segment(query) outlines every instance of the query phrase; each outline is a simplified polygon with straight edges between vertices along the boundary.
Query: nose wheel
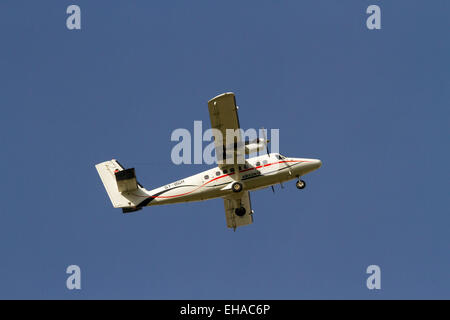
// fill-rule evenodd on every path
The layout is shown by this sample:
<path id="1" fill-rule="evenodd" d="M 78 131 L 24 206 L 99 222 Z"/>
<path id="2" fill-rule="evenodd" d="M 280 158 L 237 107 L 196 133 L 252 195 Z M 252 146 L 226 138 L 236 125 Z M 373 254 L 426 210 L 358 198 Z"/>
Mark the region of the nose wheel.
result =
<path id="1" fill-rule="evenodd" d="M 296 183 L 296 187 L 299 189 L 303 189 L 307 186 L 306 185 L 305 181 L 301 180 L 298 180 Z"/>

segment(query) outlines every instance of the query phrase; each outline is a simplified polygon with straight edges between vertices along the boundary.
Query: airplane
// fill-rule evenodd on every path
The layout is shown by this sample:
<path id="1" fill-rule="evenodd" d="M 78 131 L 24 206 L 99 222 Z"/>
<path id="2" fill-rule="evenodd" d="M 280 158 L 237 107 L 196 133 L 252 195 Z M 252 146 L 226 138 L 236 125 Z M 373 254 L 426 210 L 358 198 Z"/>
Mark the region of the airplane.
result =
<path id="1" fill-rule="evenodd" d="M 297 189 L 304 189 L 306 185 L 305 181 L 301 177 L 321 167 L 322 163 L 319 159 L 285 157 L 278 153 L 269 153 L 266 138 L 243 142 L 239 133 L 234 139 L 234 146 L 226 150 L 226 129 L 238 130 L 240 127 L 235 96 L 231 91 L 217 96 L 208 101 L 208 106 L 212 128 L 221 134 L 214 135 L 214 143 L 218 160 L 218 166 L 194 175 L 168 184 L 152 190 L 145 189 L 136 179 L 135 168 L 126 169 L 115 159 L 100 163 L 95 166 L 114 208 L 121 208 L 124 213 L 131 213 L 148 206 L 200 201 L 218 198 L 224 198 L 224 203 L 227 227 L 233 229 L 253 223 L 253 213 L 250 196 L 250 191 L 271 187 L 276 184 L 281 184 L 286 181 L 297 179 L 296 185 Z M 257 156 L 237 162 L 237 145 L 245 147 L 245 155 L 260 151 L 266 148 L 267 154 Z M 230 159 L 234 161 L 225 161 Z"/>

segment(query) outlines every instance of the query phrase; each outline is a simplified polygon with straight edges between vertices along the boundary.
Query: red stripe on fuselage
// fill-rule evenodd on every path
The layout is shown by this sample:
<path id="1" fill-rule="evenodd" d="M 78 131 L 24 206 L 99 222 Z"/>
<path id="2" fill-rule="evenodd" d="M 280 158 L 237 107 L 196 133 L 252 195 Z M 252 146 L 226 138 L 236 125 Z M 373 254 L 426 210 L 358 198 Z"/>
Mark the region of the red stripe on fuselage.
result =
<path id="1" fill-rule="evenodd" d="M 194 192 L 199 189 L 212 182 L 221 178 L 235 174 L 236 173 L 232 173 L 228 174 L 225 174 L 221 176 L 214 178 L 200 186 L 195 189 L 185 193 L 169 196 L 145 196 L 133 195 L 138 197 L 151 198 L 172 198 L 187 195 Z M 276 164 L 291 162 L 297 162 L 295 163 L 304 162 L 310 162 L 308 161 L 291 160 L 288 160 L 284 161 L 280 161 L 259 166 L 246 169 L 238 171 L 241 173 L 244 172 L 251 170 L 255 170 L 263 167 L 267 167 Z"/>

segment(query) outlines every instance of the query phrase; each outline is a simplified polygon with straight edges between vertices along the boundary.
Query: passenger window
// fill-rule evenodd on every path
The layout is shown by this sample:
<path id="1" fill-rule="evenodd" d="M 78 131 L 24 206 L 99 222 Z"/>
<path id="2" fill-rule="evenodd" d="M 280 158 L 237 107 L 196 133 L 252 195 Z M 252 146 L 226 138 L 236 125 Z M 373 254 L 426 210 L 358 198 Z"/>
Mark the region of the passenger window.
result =
<path id="1" fill-rule="evenodd" d="M 225 169 L 224 171 L 223 169 L 223 173 L 226 174 L 229 172 Z"/>
<path id="2" fill-rule="evenodd" d="M 241 166 L 239 166 L 239 170 L 242 170 Z"/>
<path id="3" fill-rule="evenodd" d="M 235 169 L 234 171 L 234 168 L 230 168 L 230 173 L 234 173 Z"/>
<path id="4" fill-rule="evenodd" d="M 261 165 L 262 164 L 258 161 L 257 163 L 256 161 L 256 165 L 257 167 Z"/>
<path id="5" fill-rule="evenodd" d="M 207 176 L 206 174 L 204 177 L 205 180 L 208 180 L 209 178 L 208 174 Z"/>
<path id="6" fill-rule="evenodd" d="M 216 174 L 216 176 L 220 176 L 221 172 L 220 174 L 220 171 L 217 171 Z"/>
<path id="7" fill-rule="evenodd" d="M 248 168 L 247 164 L 244 164 L 244 169 L 247 169 Z"/>
<path id="8" fill-rule="evenodd" d="M 268 163 L 268 161 L 267 160 L 263 160 L 263 165 L 267 165 Z"/>

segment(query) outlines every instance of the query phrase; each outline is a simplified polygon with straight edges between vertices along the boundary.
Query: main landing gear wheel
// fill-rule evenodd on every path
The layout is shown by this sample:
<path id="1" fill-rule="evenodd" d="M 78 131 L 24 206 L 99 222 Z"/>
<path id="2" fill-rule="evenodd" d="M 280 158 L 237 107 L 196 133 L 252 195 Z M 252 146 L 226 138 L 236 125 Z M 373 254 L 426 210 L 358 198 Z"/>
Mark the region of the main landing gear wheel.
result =
<path id="1" fill-rule="evenodd" d="M 243 207 L 239 207 L 241 208 L 236 208 L 235 210 L 235 214 L 240 217 L 244 216 L 246 212 L 246 209 Z"/>
<path id="2" fill-rule="evenodd" d="M 232 191 L 237 193 L 242 191 L 243 187 L 241 183 L 237 182 L 235 182 L 234 184 L 233 182 L 231 189 L 232 187 Z"/>
<path id="3" fill-rule="evenodd" d="M 296 187 L 299 189 L 303 189 L 307 186 L 306 185 L 305 181 L 301 180 L 298 180 L 296 183 Z"/>

